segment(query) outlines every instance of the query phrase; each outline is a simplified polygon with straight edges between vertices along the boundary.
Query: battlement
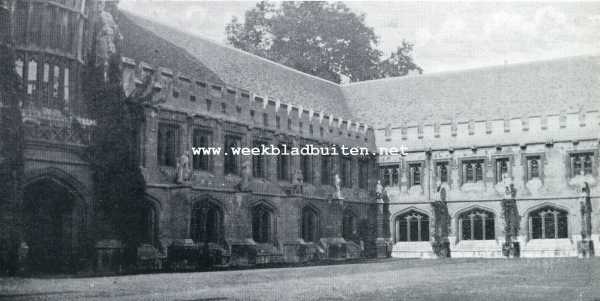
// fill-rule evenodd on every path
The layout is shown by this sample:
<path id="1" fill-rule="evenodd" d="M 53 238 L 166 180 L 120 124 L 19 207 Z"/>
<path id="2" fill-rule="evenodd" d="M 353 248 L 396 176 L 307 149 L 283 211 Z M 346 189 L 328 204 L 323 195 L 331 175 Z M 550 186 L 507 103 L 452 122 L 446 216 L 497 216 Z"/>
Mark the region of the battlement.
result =
<path id="1" fill-rule="evenodd" d="M 557 114 L 552 114 L 499 119 L 481 120 L 457 120 L 447 123 L 412 123 L 397 127 L 380 128 L 376 130 L 376 137 L 379 146 L 392 146 L 405 145 L 410 151 L 417 151 L 429 149 L 444 149 L 451 145 L 455 148 L 466 147 L 474 147 L 504 145 L 509 141 L 513 144 L 517 143 L 522 145 L 534 143 L 543 143 L 550 144 L 561 141 L 573 141 L 599 138 L 598 131 L 600 127 L 600 110 L 586 110 L 582 108 L 578 111 L 564 111 Z"/>
<path id="2" fill-rule="evenodd" d="M 168 68 L 153 66 L 145 62 L 137 62 L 133 59 L 124 56 L 122 60 L 123 72 L 123 85 L 126 95 L 130 95 L 136 88 L 143 88 L 146 82 L 150 81 L 152 92 L 152 102 L 162 109 L 180 113 L 191 116 L 200 116 L 220 119 L 270 131 L 296 135 L 309 140 L 320 140 L 331 144 L 358 145 L 374 148 L 375 144 L 373 127 L 361 122 L 341 118 L 329 112 L 323 112 L 299 105 L 285 102 L 270 97 L 257 94 L 247 90 L 215 83 L 202 78 L 195 78 L 187 74 L 179 73 Z"/>

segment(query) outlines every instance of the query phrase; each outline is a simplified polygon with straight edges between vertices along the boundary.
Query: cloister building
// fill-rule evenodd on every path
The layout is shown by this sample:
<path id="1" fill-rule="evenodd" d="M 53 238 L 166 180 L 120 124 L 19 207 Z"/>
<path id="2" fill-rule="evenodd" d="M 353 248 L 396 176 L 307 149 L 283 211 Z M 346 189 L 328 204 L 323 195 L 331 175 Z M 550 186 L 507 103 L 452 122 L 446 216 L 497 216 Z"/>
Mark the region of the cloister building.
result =
<path id="1" fill-rule="evenodd" d="M 120 55 L 124 90 L 127 95 L 150 81 L 153 99 L 144 107 L 144 119 L 138 144 L 141 166 L 146 185 L 145 205 L 138 211 L 144 223 L 137 229 L 145 247 L 165 256 L 170 246 L 200 244 L 228 256 L 233 265 L 305 261 L 317 258 L 342 259 L 366 256 L 385 256 L 387 248 L 393 257 L 434 257 L 431 244 L 434 221 L 430 205 L 443 186 L 451 218 L 450 246 L 453 257 L 502 257 L 503 221 L 500 204 L 505 188 L 502 182 L 507 175 L 516 186 L 521 228 L 522 256 L 577 256 L 577 241 L 581 239 L 580 187 L 575 178 L 591 184 L 591 196 L 597 195 L 600 112 L 600 57 L 588 56 L 446 73 L 410 76 L 338 85 L 267 60 L 118 10 L 115 1 L 75 0 L 0 1 L 0 41 L 14 45 L 17 55 L 15 65 L 28 97 L 23 112 L 26 140 L 24 201 L 20 208 L 0 199 L 0 229 L 9 229 L 20 216 L 33 267 L 43 271 L 69 271 L 109 265 L 106 251 L 121 248 L 121 243 L 109 235 L 98 214 L 90 163 L 81 155 L 91 142 L 95 121 L 90 118 L 83 79 L 89 62 L 97 59 L 92 51 L 104 37 L 114 40 L 115 51 Z M 369 148 L 370 154 L 362 156 L 228 156 L 191 155 L 192 147 L 279 146 L 348 146 Z M 407 156 L 377 155 L 378 147 L 407 146 Z M 592 215 L 592 239 L 599 246 L 600 217 L 595 209 Z M 182 177 L 183 162 L 189 158 L 190 173 Z M 377 181 L 385 187 L 384 197 L 378 201 Z M 592 198 L 592 208 L 600 206 L 598 198 Z M 7 231 L 0 230 L 0 239 L 7 239 Z"/>

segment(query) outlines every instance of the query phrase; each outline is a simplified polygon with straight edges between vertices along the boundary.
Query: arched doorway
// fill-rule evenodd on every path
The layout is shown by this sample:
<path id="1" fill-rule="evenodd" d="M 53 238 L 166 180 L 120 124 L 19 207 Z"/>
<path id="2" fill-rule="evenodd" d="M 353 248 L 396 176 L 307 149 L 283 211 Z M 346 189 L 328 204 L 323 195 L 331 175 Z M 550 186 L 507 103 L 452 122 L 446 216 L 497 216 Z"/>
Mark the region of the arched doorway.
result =
<path id="1" fill-rule="evenodd" d="M 195 202 L 192 207 L 191 223 L 190 230 L 190 235 L 193 240 L 198 243 L 213 243 L 220 244 L 224 239 L 223 211 L 218 205 L 208 200 Z"/>
<path id="2" fill-rule="evenodd" d="M 318 214 L 316 210 L 310 206 L 305 206 L 302 210 L 302 220 L 301 231 L 302 239 L 306 242 L 318 242 L 319 238 L 319 218 Z"/>
<path id="3" fill-rule="evenodd" d="M 29 247 L 29 265 L 33 272 L 50 273 L 73 272 L 77 260 L 78 234 L 78 220 L 75 208 L 77 198 L 69 188 L 56 181 L 48 179 L 41 179 L 27 185 L 24 190 L 23 217 L 23 225 L 25 240 Z"/>
<path id="4" fill-rule="evenodd" d="M 352 241 L 358 241 L 359 239 L 357 227 L 357 221 L 358 219 L 356 214 L 352 210 L 346 209 L 343 214 L 342 229 L 342 235 L 344 239 Z"/>
<path id="5" fill-rule="evenodd" d="M 252 236 L 254 241 L 258 243 L 273 243 L 273 229 L 274 224 L 273 213 L 272 209 L 263 204 L 258 204 L 252 208 L 251 212 L 252 218 Z"/>

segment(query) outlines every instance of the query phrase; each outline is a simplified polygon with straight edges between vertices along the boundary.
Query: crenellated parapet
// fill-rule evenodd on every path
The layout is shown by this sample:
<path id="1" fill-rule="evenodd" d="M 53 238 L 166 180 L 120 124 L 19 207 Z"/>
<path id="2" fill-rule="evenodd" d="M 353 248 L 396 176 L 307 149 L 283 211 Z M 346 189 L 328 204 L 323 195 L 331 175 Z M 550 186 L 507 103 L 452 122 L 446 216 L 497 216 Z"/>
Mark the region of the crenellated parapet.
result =
<path id="1" fill-rule="evenodd" d="M 122 57 L 123 71 L 123 86 L 126 94 L 129 95 L 136 89 L 146 88 L 147 83 L 152 91 L 152 105 L 159 109 L 198 118 L 212 118 L 227 122 L 239 124 L 253 129 L 264 130 L 287 135 L 303 140 L 329 144 L 356 146 L 363 146 L 375 151 L 375 139 L 373 127 L 358 121 L 347 119 L 337 116 L 332 112 L 320 112 L 308 107 L 289 103 L 239 88 L 212 82 L 202 78 L 196 78 L 187 74 L 183 74 L 165 67 L 153 66 L 145 62 L 138 62 L 130 58 Z"/>
<path id="2" fill-rule="evenodd" d="M 450 122 L 418 123 L 410 123 L 397 127 L 378 128 L 376 132 L 376 138 L 379 146 L 395 146 L 404 145 L 410 151 L 418 151 L 448 149 L 451 145 L 453 149 L 480 147 L 490 147 L 506 145 L 518 145 L 554 143 L 564 141 L 599 139 L 598 132 L 600 128 L 600 111 L 595 108 L 580 108 L 579 110 L 558 112 L 553 114 L 476 120 L 454 120 Z"/>

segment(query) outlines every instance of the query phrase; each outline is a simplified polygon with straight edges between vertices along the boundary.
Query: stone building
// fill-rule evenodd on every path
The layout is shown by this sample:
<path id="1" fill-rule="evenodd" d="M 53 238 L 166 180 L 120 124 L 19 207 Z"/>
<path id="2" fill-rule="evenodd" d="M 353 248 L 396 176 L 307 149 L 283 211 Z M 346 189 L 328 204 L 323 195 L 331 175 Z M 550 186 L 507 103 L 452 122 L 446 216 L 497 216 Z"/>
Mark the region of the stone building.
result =
<path id="1" fill-rule="evenodd" d="M 228 259 L 229 264 L 240 265 L 276 262 L 296 262 L 317 259 L 341 259 L 368 256 L 376 252 L 374 215 L 377 210 L 373 192 L 377 173 L 373 127 L 353 119 L 338 85 L 294 70 L 258 57 L 165 27 L 118 11 L 115 1 L 3 1 L 0 19 L 4 44 L 13 41 L 17 54 L 15 67 L 26 88 L 28 98 L 23 109 L 26 139 L 24 203 L 17 207 L 3 201 L 2 229 L 18 228 L 29 249 L 31 268 L 43 272 L 71 271 L 91 268 L 108 269 L 116 267 L 115 256 L 125 246 L 111 235 L 110 225 L 105 225 L 97 209 L 103 201 L 94 199 L 94 186 L 90 164 L 83 155 L 90 142 L 95 124 L 86 110 L 90 100 L 84 98 L 84 72 L 90 61 L 102 64 L 114 52 L 122 57 L 123 87 L 127 94 L 149 81 L 153 97 L 145 107 L 145 118 L 139 139 L 139 154 L 147 189 L 145 204 L 139 211 L 142 223 L 136 233 L 142 242 L 138 253 L 166 256 L 170 246 L 190 247 L 199 246 Z M 228 147 L 272 145 L 282 148 L 310 145 L 340 149 L 341 145 L 365 148 L 369 152 L 362 156 L 295 156 L 191 155 L 193 147 Z M 2 239 L 9 239 L 8 230 L 2 232 Z M 21 224 L 15 219 L 24 216 Z"/>
<path id="2" fill-rule="evenodd" d="M 149 83 L 153 99 L 145 106 L 138 153 L 147 187 L 144 207 L 140 208 L 140 254 L 168 255 L 170 246 L 199 246 L 228 258 L 230 264 L 242 265 L 275 262 L 296 262 L 322 258 L 336 259 L 386 255 L 386 243 L 393 242 L 392 257 L 433 257 L 431 242 L 434 223 L 430 202 L 444 197 L 451 215 L 450 244 L 452 256 L 500 257 L 504 232 L 501 203 L 508 180 L 516 187 L 521 230 L 519 237 L 523 256 L 575 256 L 581 235 L 581 183 L 588 182 L 597 196 L 600 58 L 582 57 L 477 70 L 388 79 L 340 85 L 308 75 L 270 61 L 117 10 L 116 1 L 78 0 L 0 0 L 0 41 L 16 47 L 16 69 L 26 89 L 27 105 L 23 110 L 26 140 L 24 204 L 0 200 L 0 238 L 9 240 L 9 229 L 18 229 L 29 249 L 31 268 L 45 273 L 109 267 L 123 243 L 111 237 L 97 210 L 101 200 L 95 200 L 91 167 L 82 154 L 91 142 L 95 121 L 90 118 L 83 79 L 88 63 L 105 61 L 113 52 L 121 56 L 124 91 L 128 94 Z M 366 147 L 371 153 L 363 156 L 266 156 L 192 155 L 192 147 L 309 146 Z M 407 145 L 407 156 L 375 156 L 376 148 Z M 596 209 L 592 214 L 592 238 L 597 248 L 600 220 Z M 378 179 L 385 185 L 384 203 L 375 192 Z M 598 208 L 598 198 L 592 198 L 592 208 Z"/>
<path id="3" fill-rule="evenodd" d="M 582 239 L 582 202 L 585 198 L 581 191 L 585 182 L 591 186 L 592 220 L 592 240 L 598 251 L 600 228 L 598 175 L 599 171 L 600 89 L 600 56 L 584 56 L 562 59 L 402 78 L 395 78 L 351 84 L 345 87 L 348 103 L 359 119 L 375 124 L 377 146 L 406 146 L 406 156 L 379 156 L 379 169 L 389 197 L 390 215 L 390 237 L 394 243 L 392 257 L 433 257 L 430 243 L 435 222 L 431 202 L 444 197 L 451 218 L 449 240 L 452 257 L 500 257 L 505 236 L 502 202 L 508 182 L 516 188 L 517 207 L 520 218 L 518 239 L 523 257 L 577 256 L 577 245 Z"/>

